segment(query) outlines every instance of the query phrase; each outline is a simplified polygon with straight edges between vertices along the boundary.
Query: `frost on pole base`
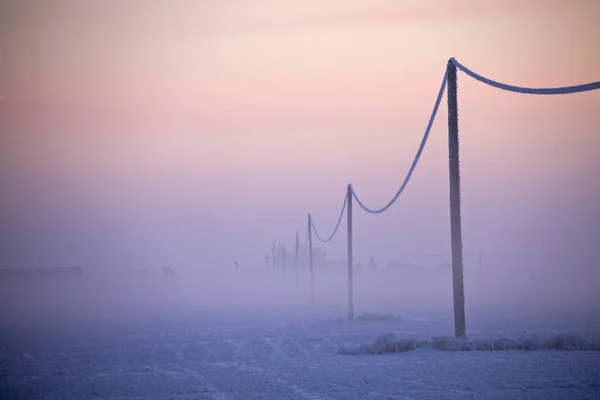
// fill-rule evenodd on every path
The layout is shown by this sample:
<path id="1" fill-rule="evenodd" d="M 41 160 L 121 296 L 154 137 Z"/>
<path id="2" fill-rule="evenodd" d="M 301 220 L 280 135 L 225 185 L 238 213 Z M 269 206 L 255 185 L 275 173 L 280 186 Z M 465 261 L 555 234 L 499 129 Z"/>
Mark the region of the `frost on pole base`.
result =
<path id="1" fill-rule="evenodd" d="M 449 133 L 449 167 L 450 189 L 451 240 L 452 254 L 453 295 L 454 309 L 455 337 L 465 337 L 466 332 L 464 288 L 462 247 L 460 181 L 459 158 L 458 117 L 457 90 L 457 69 L 452 59 L 450 59 L 447 64 L 448 127 Z"/>

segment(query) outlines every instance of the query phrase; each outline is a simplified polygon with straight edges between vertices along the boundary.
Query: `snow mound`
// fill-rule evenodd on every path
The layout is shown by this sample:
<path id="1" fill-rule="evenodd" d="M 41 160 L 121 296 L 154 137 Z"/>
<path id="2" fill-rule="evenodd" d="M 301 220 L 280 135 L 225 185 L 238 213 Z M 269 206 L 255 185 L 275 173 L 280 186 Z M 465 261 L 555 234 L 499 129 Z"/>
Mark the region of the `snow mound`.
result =
<path id="1" fill-rule="evenodd" d="M 354 318 L 353 321 L 365 322 L 384 322 L 399 321 L 403 321 L 403 317 L 397 317 L 392 314 L 387 314 L 371 313 L 367 312 L 359 315 Z M 352 321 L 347 318 L 340 318 L 335 319 L 336 322 L 341 322 Z"/>
<path id="2" fill-rule="evenodd" d="M 349 348 L 342 346 L 337 353 L 344 355 L 375 354 L 396 353 L 410 351 L 419 348 L 427 347 L 425 341 L 414 339 L 397 339 L 393 332 L 379 336 L 373 345 L 364 345 L 354 348 Z"/>
<path id="3" fill-rule="evenodd" d="M 337 354 L 346 355 L 401 353 L 420 348 L 435 349 L 445 351 L 495 351 L 518 350 L 548 350 L 571 351 L 600 351 L 600 341 L 587 341 L 576 335 L 568 335 L 564 334 L 556 335 L 546 338 L 540 338 L 536 336 L 514 340 L 506 338 L 501 338 L 494 340 L 485 340 L 469 341 L 465 339 L 444 336 L 434 337 L 429 340 L 409 339 L 403 338 L 397 339 L 395 334 L 387 333 L 378 337 L 373 345 L 364 345 L 354 348 L 348 348 L 342 345 Z"/>
<path id="4" fill-rule="evenodd" d="M 399 321 L 403 319 L 400 317 L 396 317 L 392 314 L 388 314 L 368 313 L 363 313 L 355 318 L 355 320 L 360 321 Z"/>

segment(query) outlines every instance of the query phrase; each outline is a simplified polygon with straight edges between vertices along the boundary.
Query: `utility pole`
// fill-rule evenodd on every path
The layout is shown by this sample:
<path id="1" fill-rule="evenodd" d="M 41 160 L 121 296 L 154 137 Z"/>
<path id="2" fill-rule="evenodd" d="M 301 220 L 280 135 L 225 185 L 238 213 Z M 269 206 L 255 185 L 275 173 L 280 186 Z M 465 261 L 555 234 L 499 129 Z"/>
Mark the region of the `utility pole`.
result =
<path id="1" fill-rule="evenodd" d="M 455 332 L 455 337 L 465 337 L 466 332 L 465 309 L 462 243 L 461 216 L 460 181 L 459 156 L 458 117 L 457 90 L 457 68 L 453 61 L 449 60 L 447 64 L 447 91 L 448 113 L 449 148 L 449 161 L 451 236 L 452 258 L 453 292 Z"/>
<path id="2" fill-rule="evenodd" d="M 272 269 L 273 273 L 276 273 L 276 246 L 274 241 L 271 248 L 272 258 L 271 256 L 272 264 Z"/>
<path id="3" fill-rule="evenodd" d="M 309 247 L 309 251 L 310 273 L 310 282 L 311 300 L 311 304 L 314 305 L 314 298 L 315 294 L 314 287 L 314 274 L 313 257 L 312 234 L 312 219 L 311 214 L 308 214 L 308 229 Z"/>
<path id="4" fill-rule="evenodd" d="M 352 191 L 350 183 L 347 189 L 347 246 L 348 268 L 348 319 L 353 319 L 354 317 L 353 287 L 353 261 L 352 220 Z"/>
<path id="5" fill-rule="evenodd" d="M 287 250 L 286 246 L 282 246 L 282 273 L 285 278 L 286 275 L 286 268 Z"/>
<path id="6" fill-rule="evenodd" d="M 295 287 L 297 288 L 298 269 L 299 265 L 299 233 L 297 230 L 296 234 L 295 253 Z"/>
<path id="7" fill-rule="evenodd" d="M 280 274 L 281 272 L 281 245 L 278 241 L 277 243 L 277 274 Z"/>

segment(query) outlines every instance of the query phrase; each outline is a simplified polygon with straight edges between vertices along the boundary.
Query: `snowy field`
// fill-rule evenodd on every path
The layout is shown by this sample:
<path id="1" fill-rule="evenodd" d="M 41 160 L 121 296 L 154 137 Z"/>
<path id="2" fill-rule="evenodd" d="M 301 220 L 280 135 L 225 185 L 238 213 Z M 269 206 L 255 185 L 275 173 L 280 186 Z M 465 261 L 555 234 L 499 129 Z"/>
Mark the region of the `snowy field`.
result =
<path id="1" fill-rule="evenodd" d="M 452 309 L 447 284 L 420 297 L 409 291 L 410 284 L 391 285 L 391 277 L 361 278 L 356 285 L 357 320 L 346 321 L 344 279 L 317 284 L 316 306 L 310 306 L 305 276 L 283 280 L 261 271 L 199 279 L 178 275 L 175 282 L 162 282 L 156 277 L 133 277 L 102 281 L 98 276 L 78 287 L 30 287 L 3 291 L 0 342 L 0 399 L 446 399 L 600 399 L 600 314 L 596 307 L 541 305 L 527 307 L 517 302 L 498 304 L 481 289 L 467 291 L 467 330 L 470 343 L 528 343 L 541 347 L 560 342 L 562 350 L 543 348 L 533 350 L 455 351 L 454 342 L 438 339 L 453 336 Z M 368 354 L 380 335 L 393 333 L 398 341 L 420 347 L 396 353 Z M 474 281 L 467 279 L 467 288 L 476 286 Z M 390 290 L 381 285 L 387 280 Z"/>

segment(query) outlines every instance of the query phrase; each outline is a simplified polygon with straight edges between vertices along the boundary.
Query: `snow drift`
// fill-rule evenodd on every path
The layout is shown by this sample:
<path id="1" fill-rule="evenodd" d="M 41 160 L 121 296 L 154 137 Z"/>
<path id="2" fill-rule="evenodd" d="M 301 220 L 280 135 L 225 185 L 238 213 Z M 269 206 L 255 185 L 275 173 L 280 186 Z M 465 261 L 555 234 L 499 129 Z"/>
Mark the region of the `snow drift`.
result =
<path id="1" fill-rule="evenodd" d="M 445 351 L 494 351 L 517 350 L 557 350 L 566 351 L 570 350 L 589 351 L 600 351 L 600 341 L 587 341 L 576 335 L 561 334 L 545 338 L 541 338 L 537 336 L 525 337 L 515 340 L 504 338 L 492 340 L 485 340 L 469 341 L 465 339 L 441 336 L 425 340 L 403 338 L 397 339 L 395 334 L 387 333 L 378 337 L 374 344 L 350 348 L 343 346 L 338 350 L 338 354 L 346 355 L 398 353 L 414 350 L 420 348 L 435 349 Z"/>

